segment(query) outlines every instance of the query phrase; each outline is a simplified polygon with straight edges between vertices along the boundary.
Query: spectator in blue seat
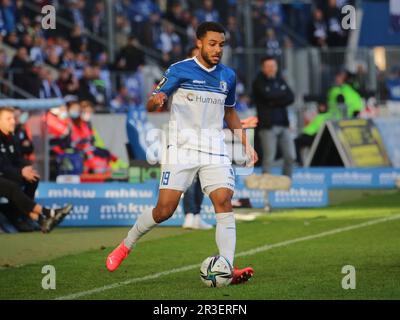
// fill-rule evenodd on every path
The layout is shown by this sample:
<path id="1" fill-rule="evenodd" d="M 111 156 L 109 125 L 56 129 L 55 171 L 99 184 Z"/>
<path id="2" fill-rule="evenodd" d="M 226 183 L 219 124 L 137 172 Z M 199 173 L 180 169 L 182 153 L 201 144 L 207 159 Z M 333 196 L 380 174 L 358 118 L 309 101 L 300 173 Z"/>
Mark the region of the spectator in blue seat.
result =
<path id="1" fill-rule="evenodd" d="M 42 67 L 40 71 L 41 85 L 39 95 L 39 97 L 43 99 L 54 98 L 62 98 L 62 94 L 60 89 L 56 82 L 54 80 L 50 72 L 47 68 Z"/>
<path id="2" fill-rule="evenodd" d="M 5 43 L 6 43 L 10 46 L 15 49 L 18 49 L 20 46 L 20 41 L 18 37 L 16 32 L 15 31 L 11 31 L 13 32 L 8 33 L 6 37 L 5 38 Z"/>
<path id="3" fill-rule="evenodd" d="M 214 10 L 214 4 L 213 0 L 203 0 L 203 4 L 202 8 L 198 9 L 195 14 L 199 22 L 199 23 L 206 22 L 219 22 L 220 18 L 219 13 L 215 8 Z"/>
<path id="4" fill-rule="evenodd" d="M 265 5 L 265 14 L 274 27 L 278 27 L 282 24 L 283 18 L 283 14 L 282 5 L 276 1 L 267 1 Z"/>
<path id="5" fill-rule="evenodd" d="M 122 86 L 118 91 L 118 93 L 115 98 L 111 100 L 110 107 L 111 107 L 110 111 L 114 113 L 126 113 L 128 112 L 130 108 L 135 107 L 136 105 L 135 99 L 130 95 L 126 86 Z"/>
<path id="6" fill-rule="evenodd" d="M 3 27 L 6 33 L 8 33 L 12 32 L 16 30 L 16 24 L 15 7 L 12 1 L 10 0 L 1 0 L 0 4 L 0 14 L 2 17 Z"/>

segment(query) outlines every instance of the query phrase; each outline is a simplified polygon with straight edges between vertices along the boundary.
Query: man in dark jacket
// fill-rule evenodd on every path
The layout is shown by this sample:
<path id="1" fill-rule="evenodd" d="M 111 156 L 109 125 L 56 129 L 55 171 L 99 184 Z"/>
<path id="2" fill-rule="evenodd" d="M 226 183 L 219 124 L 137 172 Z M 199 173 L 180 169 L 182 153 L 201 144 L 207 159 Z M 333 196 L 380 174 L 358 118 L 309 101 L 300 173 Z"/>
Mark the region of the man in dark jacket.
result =
<path id="1" fill-rule="evenodd" d="M 22 187 L 25 194 L 32 199 L 34 199 L 36 189 L 37 189 L 40 177 L 34 168 L 24 158 L 20 151 L 19 144 L 13 133 L 16 125 L 13 108 L 5 107 L 0 107 L 0 172 L 4 178 L 13 181 Z"/>
<path id="2" fill-rule="evenodd" d="M 16 123 L 14 109 L 9 107 L 0 107 L 0 197 L 6 197 L 9 201 L 7 208 L 8 216 L 13 223 L 17 224 L 19 215 L 21 215 L 39 222 L 42 232 L 50 232 L 72 209 L 71 205 L 56 210 L 44 208 L 34 202 L 35 192 L 38 186 L 40 176 L 24 157 L 20 151 L 20 144 L 14 134 Z M 16 225 L 19 230 L 23 230 Z"/>
<path id="3" fill-rule="evenodd" d="M 287 107 L 294 102 L 294 94 L 283 79 L 277 75 L 278 68 L 277 61 L 272 57 L 266 57 L 261 60 L 261 71 L 257 76 L 253 83 L 253 96 L 257 109 L 259 123 L 259 134 L 263 155 L 263 160 L 262 165 L 263 173 L 270 173 L 271 167 L 276 155 L 278 143 L 279 143 L 284 159 L 283 175 L 292 176 L 292 167 L 295 160 L 295 145 L 289 129 L 289 121 Z"/>
<path id="4" fill-rule="evenodd" d="M 128 40 L 127 44 L 122 48 L 116 60 L 116 69 L 124 71 L 136 72 L 139 66 L 143 65 L 145 61 L 145 56 L 143 52 L 139 48 L 139 44 L 138 40 L 135 36 L 131 36 Z"/>

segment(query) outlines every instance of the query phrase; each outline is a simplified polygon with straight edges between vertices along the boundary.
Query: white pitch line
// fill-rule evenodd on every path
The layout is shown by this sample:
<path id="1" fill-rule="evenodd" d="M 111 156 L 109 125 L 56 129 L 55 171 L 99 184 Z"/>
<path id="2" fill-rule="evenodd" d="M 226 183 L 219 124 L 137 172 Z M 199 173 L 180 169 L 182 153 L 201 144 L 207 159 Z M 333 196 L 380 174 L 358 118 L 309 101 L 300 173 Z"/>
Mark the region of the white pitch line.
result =
<path id="1" fill-rule="evenodd" d="M 373 225 L 393 220 L 400 219 L 400 214 L 373 220 L 358 224 L 339 228 L 313 235 L 298 238 L 281 242 L 274 244 L 261 246 L 253 249 L 236 254 L 235 257 L 240 257 L 247 256 L 277 248 L 300 242 L 319 238 L 348 231 Z M 169 270 L 138 278 L 134 278 L 124 281 L 85 291 L 56 298 L 56 300 L 71 300 L 112 289 L 131 284 L 159 278 L 160 277 L 180 272 L 188 271 L 197 268 L 201 265 L 199 263 Z"/>

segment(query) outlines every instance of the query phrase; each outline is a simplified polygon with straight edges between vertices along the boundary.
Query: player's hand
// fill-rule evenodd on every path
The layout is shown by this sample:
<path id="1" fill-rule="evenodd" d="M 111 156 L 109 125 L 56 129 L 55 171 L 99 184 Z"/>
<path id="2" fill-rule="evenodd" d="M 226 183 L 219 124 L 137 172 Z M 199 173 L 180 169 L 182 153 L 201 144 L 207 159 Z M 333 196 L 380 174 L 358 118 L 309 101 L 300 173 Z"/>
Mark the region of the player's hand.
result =
<path id="1" fill-rule="evenodd" d="M 244 129 L 253 128 L 257 127 L 258 122 L 258 118 L 253 116 L 246 118 L 241 120 L 242 128 Z"/>
<path id="2" fill-rule="evenodd" d="M 164 104 L 167 100 L 168 99 L 166 94 L 162 92 L 158 92 L 160 93 L 156 93 L 153 97 L 153 102 L 156 107 L 156 109 L 160 109 Z"/>
<path id="3" fill-rule="evenodd" d="M 249 144 L 247 144 L 245 148 L 246 148 L 246 154 L 249 160 L 249 161 L 246 166 L 249 167 L 250 167 L 254 166 L 255 162 L 256 164 L 258 160 L 258 155 L 254 148 Z"/>

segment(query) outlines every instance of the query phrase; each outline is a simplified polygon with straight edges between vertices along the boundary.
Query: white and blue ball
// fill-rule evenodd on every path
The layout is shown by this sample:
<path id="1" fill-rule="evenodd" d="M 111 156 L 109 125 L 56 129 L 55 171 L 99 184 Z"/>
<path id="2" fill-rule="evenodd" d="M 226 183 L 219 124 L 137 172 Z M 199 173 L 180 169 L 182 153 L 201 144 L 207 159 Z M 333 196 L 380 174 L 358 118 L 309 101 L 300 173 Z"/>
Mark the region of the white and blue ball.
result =
<path id="1" fill-rule="evenodd" d="M 216 256 L 211 256 L 206 258 L 202 263 L 200 269 L 200 277 L 202 281 L 206 286 L 211 287 L 222 287 L 227 286 L 231 283 L 232 279 L 232 267 L 228 261 L 225 257 L 218 255 L 214 255 Z"/>

